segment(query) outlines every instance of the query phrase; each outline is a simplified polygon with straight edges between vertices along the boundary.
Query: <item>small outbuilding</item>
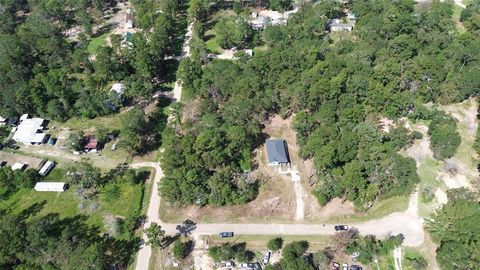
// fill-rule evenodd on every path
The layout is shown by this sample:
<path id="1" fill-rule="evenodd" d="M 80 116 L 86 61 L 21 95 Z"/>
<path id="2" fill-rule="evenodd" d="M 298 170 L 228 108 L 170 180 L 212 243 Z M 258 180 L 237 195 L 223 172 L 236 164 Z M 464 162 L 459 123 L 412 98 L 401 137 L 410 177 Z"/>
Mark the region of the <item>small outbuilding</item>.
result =
<path id="1" fill-rule="evenodd" d="M 63 182 L 37 182 L 34 188 L 36 191 L 45 192 L 62 192 L 66 190 L 67 186 L 67 184 Z"/>
<path id="2" fill-rule="evenodd" d="M 96 152 L 99 150 L 99 144 L 97 140 L 94 136 L 90 135 L 89 135 L 85 137 L 85 142 L 84 151 L 87 152 L 95 153 Z"/>
<path id="3" fill-rule="evenodd" d="M 288 149 L 286 143 L 283 139 L 268 139 L 266 142 L 268 161 L 268 165 L 271 166 L 278 166 L 287 165 L 291 162 L 289 162 Z"/>

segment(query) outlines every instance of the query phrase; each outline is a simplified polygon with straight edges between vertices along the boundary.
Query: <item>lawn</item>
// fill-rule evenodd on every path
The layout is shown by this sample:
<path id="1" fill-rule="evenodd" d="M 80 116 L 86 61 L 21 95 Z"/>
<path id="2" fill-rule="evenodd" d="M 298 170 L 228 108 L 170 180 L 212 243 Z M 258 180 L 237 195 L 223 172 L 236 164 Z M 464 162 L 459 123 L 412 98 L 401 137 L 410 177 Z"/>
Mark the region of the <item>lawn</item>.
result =
<path id="1" fill-rule="evenodd" d="M 87 47 L 87 50 L 90 55 L 94 55 L 96 54 L 99 47 L 101 46 L 105 46 L 106 44 L 106 39 L 108 35 L 108 33 L 106 33 L 102 35 L 91 39 Z"/>
<path id="2" fill-rule="evenodd" d="M 222 51 L 222 49 L 219 44 L 216 38 L 216 34 L 214 29 L 209 29 L 205 34 L 206 38 L 206 45 L 208 52 L 216 54 L 220 54 Z"/>
<path id="3" fill-rule="evenodd" d="M 85 130 L 85 127 L 98 129 L 99 128 L 106 128 L 110 130 L 119 130 L 121 127 L 121 116 L 126 111 L 122 111 L 118 113 L 100 117 L 97 117 L 93 119 L 84 118 L 80 117 L 76 117 L 72 118 L 65 122 L 60 122 L 52 121 L 49 123 L 49 127 L 54 127 L 58 128 L 60 127 L 67 128 L 75 130 Z"/>
<path id="4" fill-rule="evenodd" d="M 235 237 L 230 239 L 220 238 L 216 236 L 204 236 L 202 237 L 207 238 L 209 246 L 220 245 L 227 242 L 236 243 L 247 242 L 247 248 L 254 250 L 267 250 L 266 246 L 268 241 L 274 238 L 279 237 L 284 240 L 284 245 L 296 241 L 308 241 L 310 245 L 310 250 L 314 252 L 322 249 L 332 243 L 332 236 L 314 235 L 235 235 Z"/>
<path id="5" fill-rule="evenodd" d="M 6 200 L 5 203 L 0 205 L 2 209 L 8 208 L 15 213 L 19 213 L 24 210 L 36 204 L 39 205 L 36 212 L 39 216 L 51 213 L 58 213 L 61 218 L 70 217 L 78 215 L 84 215 L 88 216 L 86 223 L 99 227 L 101 231 L 105 231 L 104 224 L 104 216 L 109 215 L 126 217 L 134 214 L 136 210 L 143 207 L 144 185 L 140 184 L 132 185 L 128 183 L 119 183 L 120 191 L 120 196 L 112 200 L 108 200 L 102 192 L 98 195 L 97 199 L 91 200 L 86 200 L 81 198 L 75 194 L 75 188 L 71 188 L 64 192 L 59 193 L 53 192 L 38 192 L 32 189 L 21 189 Z M 57 169 L 53 169 L 52 173 L 44 179 L 49 181 L 53 180 L 60 181 L 64 178 L 60 178 L 63 170 Z"/>

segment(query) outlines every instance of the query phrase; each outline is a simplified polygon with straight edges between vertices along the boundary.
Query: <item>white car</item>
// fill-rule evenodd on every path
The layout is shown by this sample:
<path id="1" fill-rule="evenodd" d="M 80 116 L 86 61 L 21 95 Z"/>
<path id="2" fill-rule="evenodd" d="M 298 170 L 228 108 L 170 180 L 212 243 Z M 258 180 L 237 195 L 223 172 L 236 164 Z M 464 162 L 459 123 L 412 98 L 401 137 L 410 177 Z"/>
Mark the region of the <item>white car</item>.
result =
<path id="1" fill-rule="evenodd" d="M 342 270 L 348 270 L 348 264 L 344 263 L 342 265 Z"/>
<path id="2" fill-rule="evenodd" d="M 271 251 L 267 251 L 264 256 L 262 261 L 264 265 L 267 265 L 269 261 L 271 255 Z"/>

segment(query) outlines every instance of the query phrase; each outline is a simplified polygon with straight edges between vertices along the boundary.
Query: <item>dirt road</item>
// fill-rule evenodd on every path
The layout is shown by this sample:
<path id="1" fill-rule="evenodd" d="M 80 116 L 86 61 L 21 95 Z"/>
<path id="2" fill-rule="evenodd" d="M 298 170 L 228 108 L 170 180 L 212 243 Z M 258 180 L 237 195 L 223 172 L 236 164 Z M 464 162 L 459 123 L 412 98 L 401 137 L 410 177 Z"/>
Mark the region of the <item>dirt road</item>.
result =
<path id="1" fill-rule="evenodd" d="M 136 169 L 144 167 L 154 168 L 155 172 L 152 188 L 152 191 L 147 212 L 147 218 L 146 222 L 144 226 L 145 228 L 149 227 L 152 222 L 160 223 L 159 220 L 160 198 L 158 191 L 158 185 L 160 180 L 163 176 L 163 172 L 159 164 L 154 162 L 143 162 L 139 163 L 131 164 L 130 167 Z M 143 243 L 142 244 L 138 253 L 135 269 L 138 270 L 144 270 L 148 269 L 149 262 L 152 250 L 150 246 Z M 145 243 L 146 239 L 147 241 L 145 233 L 142 237 Z"/>
<path id="2" fill-rule="evenodd" d="M 187 28 L 187 31 L 185 35 L 184 42 L 181 55 L 179 58 L 179 60 L 190 56 L 190 50 L 189 43 L 191 39 L 192 35 L 192 31 L 193 23 L 190 23 Z M 182 89 L 181 81 L 177 80 L 174 87 L 173 92 L 173 98 L 177 101 L 181 101 Z"/>

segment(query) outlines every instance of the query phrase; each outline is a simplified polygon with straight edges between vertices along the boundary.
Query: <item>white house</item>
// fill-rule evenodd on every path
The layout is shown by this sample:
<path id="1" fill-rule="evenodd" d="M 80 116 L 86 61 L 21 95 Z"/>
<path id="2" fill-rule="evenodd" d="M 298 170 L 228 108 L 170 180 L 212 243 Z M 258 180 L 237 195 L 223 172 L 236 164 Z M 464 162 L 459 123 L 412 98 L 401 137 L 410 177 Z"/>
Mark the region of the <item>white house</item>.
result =
<path id="1" fill-rule="evenodd" d="M 28 165 L 23 163 L 14 163 L 11 168 L 13 171 L 18 170 L 23 170 L 21 171 L 25 170 Z"/>
<path id="2" fill-rule="evenodd" d="M 343 22 L 339 19 L 335 19 L 331 21 L 329 26 L 331 32 L 350 31 L 354 28 L 355 24 L 355 21 L 351 21 Z"/>
<path id="3" fill-rule="evenodd" d="M 55 163 L 51 161 L 47 161 L 41 168 L 38 173 L 42 176 L 46 176 L 51 170 L 55 165 Z"/>
<path id="4" fill-rule="evenodd" d="M 67 186 L 66 183 L 62 182 L 37 182 L 34 188 L 36 191 L 45 192 L 61 192 L 65 191 Z"/>
<path id="5" fill-rule="evenodd" d="M 45 120 L 41 118 L 30 118 L 29 114 L 25 114 L 20 117 L 20 122 L 15 133 L 12 138 L 14 140 L 17 142 L 20 142 L 26 145 L 42 144 L 46 142 L 47 134 L 42 132 L 45 128 Z"/>

